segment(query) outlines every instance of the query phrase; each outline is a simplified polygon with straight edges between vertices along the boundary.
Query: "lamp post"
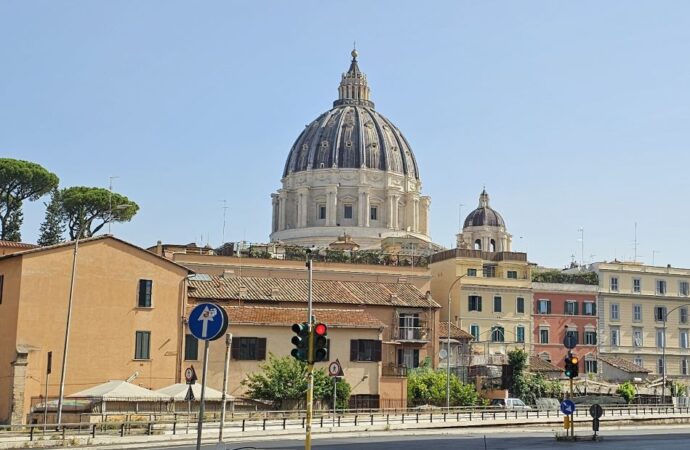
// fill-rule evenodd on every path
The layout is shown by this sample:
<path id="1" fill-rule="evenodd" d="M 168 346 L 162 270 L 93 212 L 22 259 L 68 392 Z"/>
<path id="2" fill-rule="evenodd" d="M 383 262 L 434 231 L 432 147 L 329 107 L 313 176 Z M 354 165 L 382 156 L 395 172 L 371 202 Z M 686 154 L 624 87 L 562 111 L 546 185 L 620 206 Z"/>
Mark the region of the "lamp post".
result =
<path id="1" fill-rule="evenodd" d="M 447 340 L 446 373 L 447 377 L 446 384 L 446 409 L 450 409 L 450 359 L 451 353 L 450 349 L 451 323 L 451 308 L 452 292 L 453 288 L 460 280 L 466 276 L 466 274 L 457 277 L 451 284 L 448 291 L 448 319 Z"/>
<path id="2" fill-rule="evenodd" d="M 663 368 L 662 375 L 663 379 L 662 390 L 662 403 L 665 403 L 666 398 L 665 394 L 666 384 L 666 353 L 665 351 L 667 339 L 667 323 L 668 315 L 676 310 L 686 306 L 690 306 L 690 302 L 685 304 L 679 305 L 664 314 L 663 321 L 663 331 L 662 354 L 662 362 Z"/>

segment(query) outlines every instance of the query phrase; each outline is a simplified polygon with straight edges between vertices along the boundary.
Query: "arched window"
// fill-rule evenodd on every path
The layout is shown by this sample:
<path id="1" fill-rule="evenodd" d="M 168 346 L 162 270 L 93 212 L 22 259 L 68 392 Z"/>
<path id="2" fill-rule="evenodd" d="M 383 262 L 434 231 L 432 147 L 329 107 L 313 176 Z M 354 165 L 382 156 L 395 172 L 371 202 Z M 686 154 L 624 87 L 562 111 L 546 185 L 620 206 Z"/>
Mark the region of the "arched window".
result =
<path id="1" fill-rule="evenodd" d="M 476 239 L 474 243 L 474 250 L 481 250 L 481 241 L 480 239 Z"/>
<path id="2" fill-rule="evenodd" d="M 493 328 L 492 326 L 491 338 L 492 342 L 504 342 L 504 338 L 505 334 L 504 332 L 504 328 L 500 326 L 494 326 Z"/>
<path id="3" fill-rule="evenodd" d="M 491 239 L 490 242 L 489 251 L 491 252 L 495 252 L 496 250 L 496 244 L 494 239 Z"/>

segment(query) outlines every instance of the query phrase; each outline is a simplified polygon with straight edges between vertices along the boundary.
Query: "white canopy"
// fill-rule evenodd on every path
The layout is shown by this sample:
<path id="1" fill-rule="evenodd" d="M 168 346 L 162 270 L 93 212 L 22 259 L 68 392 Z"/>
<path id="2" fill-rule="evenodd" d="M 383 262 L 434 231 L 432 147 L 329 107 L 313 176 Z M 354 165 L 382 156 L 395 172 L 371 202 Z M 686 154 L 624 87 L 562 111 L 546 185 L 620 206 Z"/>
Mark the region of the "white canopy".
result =
<path id="1" fill-rule="evenodd" d="M 69 395 L 69 397 L 84 397 L 97 398 L 108 401 L 118 401 L 141 400 L 151 401 L 160 400 L 170 400 L 170 396 L 167 396 L 124 381 L 116 380 L 112 380 L 80 392 Z"/>
<path id="2" fill-rule="evenodd" d="M 188 391 L 188 385 L 183 383 L 178 383 L 156 390 L 157 393 L 162 394 L 176 401 L 184 401 Z M 206 386 L 205 391 L 205 400 L 222 400 L 222 392 Z M 192 385 L 192 390 L 196 401 L 199 401 L 201 397 L 201 385 L 198 383 Z M 234 400 L 233 396 L 228 395 L 226 400 L 230 401 Z"/>

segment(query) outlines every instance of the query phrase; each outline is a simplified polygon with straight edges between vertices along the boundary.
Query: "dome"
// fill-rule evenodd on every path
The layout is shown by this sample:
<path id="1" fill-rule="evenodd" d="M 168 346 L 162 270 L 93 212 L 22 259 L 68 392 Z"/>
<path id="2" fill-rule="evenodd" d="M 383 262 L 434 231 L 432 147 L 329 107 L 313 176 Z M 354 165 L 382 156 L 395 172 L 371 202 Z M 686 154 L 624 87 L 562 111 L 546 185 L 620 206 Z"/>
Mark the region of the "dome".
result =
<path id="1" fill-rule="evenodd" d="M 353 51 L 351 64 L 347 73 L 343 74 L 339 89 L 339 99 L 334 102 L 332 109 L 322 114 L 305 128 L 292 146 L 284 168 L 283 178 L 292 173 L 321 169 L 363 168 L 391 172 L 419 179 L 418 167 L 411 148 L 399 129 L 390 121 L 374 109 L 374 103 L 369 100 L 369 89 L 365 75 L 360 70 L 357 63 L 357 53 Z"/>
<path id="2" fill-rule="evenodd" d="M 505 227 L 505 223 L 504 220 L 500 214 L 489 206 L 489 194 L 483 189 L 479 199 L 479 206 L 466 217 L 464 224 L 464 228 L 482 226 Z"/>

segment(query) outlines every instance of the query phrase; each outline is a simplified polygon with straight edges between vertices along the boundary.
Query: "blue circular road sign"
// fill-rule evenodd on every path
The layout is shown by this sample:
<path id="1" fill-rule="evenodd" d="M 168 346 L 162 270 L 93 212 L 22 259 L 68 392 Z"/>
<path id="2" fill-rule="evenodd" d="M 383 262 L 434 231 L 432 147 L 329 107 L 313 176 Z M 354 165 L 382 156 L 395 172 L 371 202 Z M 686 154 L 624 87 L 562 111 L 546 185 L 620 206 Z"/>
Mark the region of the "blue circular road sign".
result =
<path id="1" fill-rule="evenodd" d="M 576 409 L 575 405 L 571 400 L 567 399 L 562 402 L 561 401 L 560 408 L 561 412 L 565 415 L 572 415 Z"/>
<path id="2" fill-rule="evenodd" d="M 211 341 L 220 338 L 226 331 L 228 327 L 228 316 L 224 309 L 212 303 L 201 303 L 194 307 L 190 313 L 188 319 L 188 326 L 191 334 L 198 339 Z"/>

